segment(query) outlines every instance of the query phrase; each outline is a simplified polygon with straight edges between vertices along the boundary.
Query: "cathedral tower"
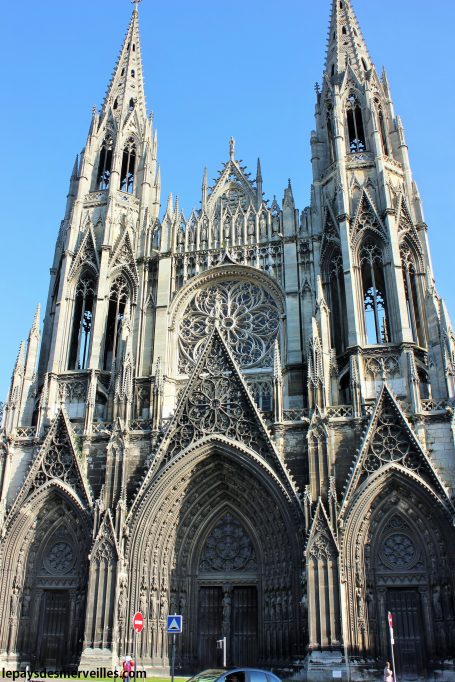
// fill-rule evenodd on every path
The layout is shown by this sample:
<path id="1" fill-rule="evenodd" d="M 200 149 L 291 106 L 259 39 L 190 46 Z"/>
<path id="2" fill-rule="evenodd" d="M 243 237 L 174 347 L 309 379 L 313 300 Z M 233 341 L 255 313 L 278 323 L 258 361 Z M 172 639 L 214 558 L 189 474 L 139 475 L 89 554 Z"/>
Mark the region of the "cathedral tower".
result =
<path id="1" fill-rule="evenodd" d="M 376 678 L 389 655 L 387 611 L 393 612 L 399 675 L 423 675 L 436 668 L 454 680 L 455 622 L 454 449 L 455 339 L 444 305 L 436 292 L 421 201 L 411 172 L 403 125 L 395 114 L 386 74 L 378 76 L 349 0 L 333 0 L 323 84 L 317 88 L 316 127 L 311 136 L 313 176 L 310 207 L 297 210 L 290 181 L 280 200 L 265 198 L 260 159 L 253 176 L 238 158 L 233 138 L 213 186 L 203 170 L 200 208 L 186 215 L 171 194 L 162 213 L 156 135 L 145 105 L 137 2 L 102 107 L 94 110 L 86 145 L 73 166 L 65 214 L 57 238 L 40 350 L 39 309 L 16 361 L 2 420 L 0 459 L 0 663 L 11 668 L 31 666 L 94 668 L 112 664 L 133 649 L 132 614 L 141 610 L 146 625 L 138 640 L 138 665 L 156 673 L 169 670 L 167 614 L 183 613 L 185 628 L 178 645 L 178 664 L 188 673 L 217 665 L 216 640 L 226 636 L 228 665 L 260 666 L 330 680 L 335 669 L 354 679 Z"/>

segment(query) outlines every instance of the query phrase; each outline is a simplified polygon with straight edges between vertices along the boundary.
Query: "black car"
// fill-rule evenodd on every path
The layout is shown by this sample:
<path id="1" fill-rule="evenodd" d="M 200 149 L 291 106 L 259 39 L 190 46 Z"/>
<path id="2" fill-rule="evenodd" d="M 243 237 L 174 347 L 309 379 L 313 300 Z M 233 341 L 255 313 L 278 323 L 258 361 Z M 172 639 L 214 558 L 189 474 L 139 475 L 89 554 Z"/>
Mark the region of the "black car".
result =
<path id="1" fill-rule="evenodd" d="M 201 672 L 191 678 L 187 682 L 282 682 L 276 675 L 269 671 L 251 668 L 234 668 L 229 670 L 219 669 L 209 669 Z"/>

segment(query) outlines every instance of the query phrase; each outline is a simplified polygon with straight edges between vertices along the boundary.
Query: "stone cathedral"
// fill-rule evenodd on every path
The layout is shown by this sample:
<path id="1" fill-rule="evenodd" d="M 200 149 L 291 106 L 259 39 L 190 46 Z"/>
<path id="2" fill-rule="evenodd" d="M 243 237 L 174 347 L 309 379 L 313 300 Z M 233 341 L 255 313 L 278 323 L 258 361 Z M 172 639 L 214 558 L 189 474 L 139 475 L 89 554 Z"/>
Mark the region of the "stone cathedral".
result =
<path id="1" fill-rule="evenodd" d="M 403 124 L 395 113 L 388 81 L 373 65 L 349 0 L 333 0 L 323 84 L 316 91 L 315 129 L 311 134 L 313 181 L 309 208 L 297 209 L 290 182 L 281 201 L 265 199 L 260 162 L 253 177 L 237 158 L 233 138 L 213 187 L 203 175 L 200 208 L 186 216 L 171 195 L 162 211 L 156 134 L 145 104 L 137 3 L 101 111 L 94 110 L 85 147 L 73 166 L 65 213 L 57 238 L 42 332 L 39 310 L 17 357 L 3 414 L 0 447 L 0 666 L 95 669 L 133 651 L 132 614 L 141 610 L 146 625 L 137 642 L 137 665 L 159 673 L 170 667 L 166 615 L 181 612 L 185 630 L 178 640 L 177 667 L 186 674 L 217 665 L 216 639 L 227 636 L 228 665 L 259 666 L 314 679 L 330 679 L 336 669 L 347 679 L 377 678 L 390 655 L 387 611 L 394 615 L 396 670 L 401 677 L 424 677 L 438 670 L 441 679 L 455 680 L 455 449 L 454 445 L 455 337 L 444 305 L 436 290 L 421 199 L 411 171 Z"/>

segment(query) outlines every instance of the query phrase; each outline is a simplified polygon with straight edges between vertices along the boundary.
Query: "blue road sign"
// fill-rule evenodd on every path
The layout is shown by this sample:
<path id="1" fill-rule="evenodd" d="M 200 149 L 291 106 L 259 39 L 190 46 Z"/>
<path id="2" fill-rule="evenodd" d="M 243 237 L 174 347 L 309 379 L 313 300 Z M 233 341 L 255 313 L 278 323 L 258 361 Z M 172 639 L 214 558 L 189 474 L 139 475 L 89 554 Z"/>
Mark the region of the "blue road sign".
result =
<path id="1" fill-rule="evenodd" d="M 182 621 L 182 615 L 177 615 L 168 615 L 167 620 L 167 632 L 171 634 L 181 634 L 183 626 Z"/>

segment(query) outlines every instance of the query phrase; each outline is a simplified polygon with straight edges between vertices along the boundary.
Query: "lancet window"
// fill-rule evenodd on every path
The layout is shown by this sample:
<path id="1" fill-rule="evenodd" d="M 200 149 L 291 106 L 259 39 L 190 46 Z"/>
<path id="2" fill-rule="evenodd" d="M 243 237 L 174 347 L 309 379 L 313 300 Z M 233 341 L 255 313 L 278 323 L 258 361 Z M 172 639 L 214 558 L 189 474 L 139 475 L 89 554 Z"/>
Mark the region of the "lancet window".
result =
<path id="1" fill-rule="evenodd" d="M 368 238 L 362 245 L 359 256 L 363 291 L 364 319 L 366 340 L 368 344 L 376 344 L 387 343 L 390 339 L 388 317 L 388 310 L 384 271 L 383 255 L 382 250 L 374 240 Z"/>
<path id="2" fill-rule="evenodd" d="M 136 161 L 136 145 L 134 139 L 131 136 L 128 140 L 123 152 L 122 161 L 120 181 L 120 189 L 125 192 L 132 193 L 134 188 L 134 181 Z"/>
<path id="3" fill-rule="evenodd" d="M 121 337 L 122 325 L 124 319 L 126 303 L 129 297 L 129 287 L 123 275 L 119 275 L 113 282 L 110 289 L 108 314 L 106 326 L 104 354 L 104 361 L 103 365 L 105 370 L 111 370 L 114 363 L 119 349 L 119 345 Z"/>
<path id="4" fill-rule="evenodd" d="M 335 347 L 337 355 L 345 351 L 346 345 L 347 328 L 346 315 L 346 303 L 344 277 L 342 258 L 339 251 L 335 251 L 332 256 L 328 264 L 327 273 L 328 302 L 331 312 L 331 326 L 332 346 Z"/>
<path id="5" fill-rule="evenodd" d="M 68 365 L 68 369 L 73 370 L 85 369 L 87 367 L 92 333 L 92 328 L 94 308 L 94 299 L 96 291 L 96 285 L 93 276 L 88 273 L 83 273 L 76 287 L 71 338 Z"/>
<path id="6" fill-rule="evenodd" d="M 332 119 L 332 112 L 328 111 L 326 120 L 329 152 L 330 163 L 334 162 L 336 158 L 334 133 Z"/>
<path id="7" fill-rule="evenodd" d="M 379 128 L 380 133 L 383 152 L 387 157 L 389 154 L 389 150 L 388 146 L 387 137 L 386 124 L 384 114 L 381 106 L 377 99 L 376 102 L 377 111 Z"/>
<path id="8" fill-rule="evenodd" d="M 419 281 L 414 258 L 410 250 L 406 245 L 402 245 L 400 250 L 401 254 L 404 285 L 409 324 L 412 331 L 414 341 L 422 346 L 426 345 L 424 326 L 422 319 L 422 307 L 420 303 L 421 299 L 419 292 Z"/>
<path id="9" fill-rule="evenodd" d="M 349 152 L 352 153 L 363 151 L 366 149 L 366 141 L 363 121 L 362 110 L 359 102 L 355 95 L 351 94 L 347 100 L 347 122 L 349 146 Z"/>
<path id="10" fill-rule="evenodd" d="M 112 167 L 113 141 L 110 136 L 106 136 L 102 144 L 100 151 L 97 179 L 97 188 L 101 190 L 107 189 L 109 185 Z"/>

